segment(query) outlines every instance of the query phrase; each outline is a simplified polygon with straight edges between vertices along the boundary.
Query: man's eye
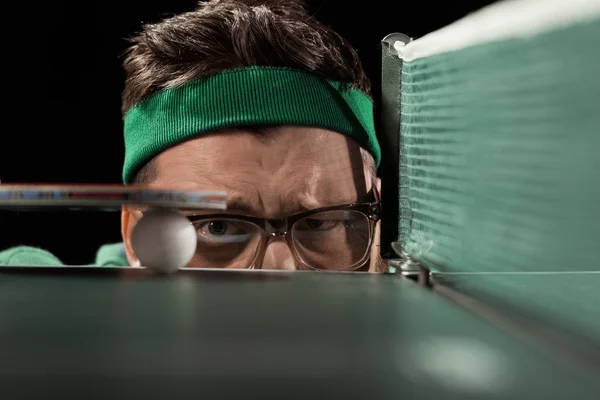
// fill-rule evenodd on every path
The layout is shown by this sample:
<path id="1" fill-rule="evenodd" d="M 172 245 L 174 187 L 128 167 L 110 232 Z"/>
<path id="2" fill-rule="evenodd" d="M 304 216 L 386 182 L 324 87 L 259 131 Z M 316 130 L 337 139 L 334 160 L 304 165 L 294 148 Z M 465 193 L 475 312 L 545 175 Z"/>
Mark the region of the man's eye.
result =
<path id="1" fill-rule="evenodd" d="M 316 219 L 308 218 L 305 220 L 305 224 L 308 229 L 321 230 L 326 230 L 331 229 L 336 226 L 336 225 L 338 221 L 320 219 Z"/>
<path id="2" fill-rule="evenodd" d="M 236 243 L 249 241 L 252 236 L 257 234 L 257 230 L 255 226 L 242 221 L 222 220 L 205 220 L 196 224 L 198 240 L 201 242 L 210 243 Z"/>
<path id="3" fill-rule="evenodd" d="M 247 229 L 246 230 L 244 224 L 238 223 L 234 221 L 218 220 L 210 220 L 201 223 L 197 229 L 199 234 L 203 236 L 221 236 L 238 235 L 246 233 Z"/>
<path id="4" fill-rule="evenodd" d="M 207 229 L 210 234 L 215 235 L 217 236 L 226 234 L 229 226 L 227 222 L 225 221 L 211 221 L 204 224 L 204 225 L 208 226 L 204 229 Z"/>

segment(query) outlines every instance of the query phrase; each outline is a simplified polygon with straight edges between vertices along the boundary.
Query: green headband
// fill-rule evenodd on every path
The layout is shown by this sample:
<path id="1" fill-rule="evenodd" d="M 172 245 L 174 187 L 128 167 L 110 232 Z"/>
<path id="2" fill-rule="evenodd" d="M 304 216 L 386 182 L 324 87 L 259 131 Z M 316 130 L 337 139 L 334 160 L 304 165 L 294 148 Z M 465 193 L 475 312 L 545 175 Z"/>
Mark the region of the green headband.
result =
<path id="1" fill-rule="evenodd" d="M 206 133 L 237 126 L 266 125 L 295 125 L 325 128 L 351 137 L 372 154 L 378 167 L 382 154 L 375 134 L 372 101 L 367 95 L 340 82 L 327 81 L 311 73 L 279 67 L 249 67 L 224 71 L 212 76 L 195 80 L 174 88 L 166 89 L 156 93 L 127 111 L 124 122 L 125 159 L 123 170 L 123 179 L 126 184 L 132 182 L 140 168 L 161 152 L 173 146 Z"/>

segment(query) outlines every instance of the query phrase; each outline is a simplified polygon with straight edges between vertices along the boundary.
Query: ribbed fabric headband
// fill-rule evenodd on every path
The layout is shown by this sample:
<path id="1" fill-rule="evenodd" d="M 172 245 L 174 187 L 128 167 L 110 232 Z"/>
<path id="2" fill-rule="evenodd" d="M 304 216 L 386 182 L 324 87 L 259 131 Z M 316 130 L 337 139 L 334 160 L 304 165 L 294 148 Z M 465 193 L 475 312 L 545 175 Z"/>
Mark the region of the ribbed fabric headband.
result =
<path id="1" fill-rule="evenodd" d="M 123 170 L 124 183 L 131 183 L 142 166 L 161 152 L 173 146 L 206 133 L 233 127 L 259 125 L 297 125 L 324 128 L 350 136 L 372 154 L 378 167 L 382 153 L 375 135 L 372 101 L 366 94 L 343 83 L 325 80 L 313 74 L 302 71 L 275 67 L 249 67 L 227 70 L 209 77 L 200 78 L 177 87 L 159 91 L 127 111 L 124 121 L 125 158 Z"/>

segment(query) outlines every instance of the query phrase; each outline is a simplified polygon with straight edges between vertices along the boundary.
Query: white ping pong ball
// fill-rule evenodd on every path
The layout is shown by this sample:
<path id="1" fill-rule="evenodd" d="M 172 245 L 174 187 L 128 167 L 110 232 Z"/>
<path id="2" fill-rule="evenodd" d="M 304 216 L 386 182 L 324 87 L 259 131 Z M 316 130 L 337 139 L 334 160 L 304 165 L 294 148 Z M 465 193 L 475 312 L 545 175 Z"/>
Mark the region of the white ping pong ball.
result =
<path id="1" fill-rule="evenodd" d="M 197 243 L 196 230 L 186 217 L 175 211 L 163 209 L 153 209 L 144 213 L 140 221 L 134 226 L 131 236 L 131 242 L 132 248 L 141 265 L 158 272 L 167 273 L 174 272 L 187 265 L 194 255 Z"/>

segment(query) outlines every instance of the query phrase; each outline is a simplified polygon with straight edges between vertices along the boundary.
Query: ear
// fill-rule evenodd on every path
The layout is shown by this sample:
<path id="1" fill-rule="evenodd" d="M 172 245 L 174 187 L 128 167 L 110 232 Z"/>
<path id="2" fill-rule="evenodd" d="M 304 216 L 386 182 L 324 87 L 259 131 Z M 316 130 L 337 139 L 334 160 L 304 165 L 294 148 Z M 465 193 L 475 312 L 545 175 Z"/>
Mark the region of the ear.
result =
<path id="1" fill-rule="evenodd" d="M 139 221 L 139 217 L 136 212 L 126 207 L 123 207 L 121 217 L 121 229 L 122 237 L 125 247 L 126 251 L 126 255 L 130 265 L 131 266 L 140 267 L 140 260 L 136 257 L 131 245 L 131 234 L 135 225 Z"/>

